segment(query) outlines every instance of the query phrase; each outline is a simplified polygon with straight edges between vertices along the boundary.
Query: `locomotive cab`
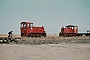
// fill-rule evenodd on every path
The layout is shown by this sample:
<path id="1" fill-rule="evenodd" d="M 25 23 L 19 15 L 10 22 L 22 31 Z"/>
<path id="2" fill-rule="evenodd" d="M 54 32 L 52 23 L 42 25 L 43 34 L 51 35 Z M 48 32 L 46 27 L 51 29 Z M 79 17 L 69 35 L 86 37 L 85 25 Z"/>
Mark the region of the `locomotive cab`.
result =
<path id="1" fill-rule="evenodd" d="M 30 29 L 32 29 L 33 25 L 33 23 L 29 22 L 21 22 L 21 29 L 20 27 L 21 32 L 21 36 L 27 36 L 30 32 L 29 33 Z"/>

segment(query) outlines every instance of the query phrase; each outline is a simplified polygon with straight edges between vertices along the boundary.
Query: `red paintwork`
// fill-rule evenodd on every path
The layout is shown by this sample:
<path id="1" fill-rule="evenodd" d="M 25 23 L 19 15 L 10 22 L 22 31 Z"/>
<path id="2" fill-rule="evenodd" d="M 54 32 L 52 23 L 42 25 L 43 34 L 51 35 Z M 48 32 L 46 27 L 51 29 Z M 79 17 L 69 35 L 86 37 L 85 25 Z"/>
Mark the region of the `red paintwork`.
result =
<path id="1" fill-rule="evenodd" d="M 46 32 L 44 31 L 44 27 L 42 26 L 41 27 L 35 27 L 33 26 L 33 23 L 30 22 L 21 22 L 21 25 L 22 27 L 20 29 L 21 30 L 21 36 L 28 36 L 28 34 L 34 34 L 34 35 L 38 34 L 38 37 L 40 35 L 41 36 L 41 34 L 44 34 Z M 26 25 L 24 26 L 24 25 Z M 27 26 L 25 27 L 25 26 Z M 30 27 L 30 26 L 32 26 Z"/>
<path id="2" fill-rule="evenodd" d="M 63 29 L 64 33 L 73 33 L 73 30 L 70 28 L 65 28 Z"/>
<path id="3" fill-rule="evenodd" d="M 60 31 L 59 36 L 76 36 L 74 35 L 78 34 L 78 26 L 69 25 L 64 28 L 63 26 L 61 29 L 61 33 Z"/>

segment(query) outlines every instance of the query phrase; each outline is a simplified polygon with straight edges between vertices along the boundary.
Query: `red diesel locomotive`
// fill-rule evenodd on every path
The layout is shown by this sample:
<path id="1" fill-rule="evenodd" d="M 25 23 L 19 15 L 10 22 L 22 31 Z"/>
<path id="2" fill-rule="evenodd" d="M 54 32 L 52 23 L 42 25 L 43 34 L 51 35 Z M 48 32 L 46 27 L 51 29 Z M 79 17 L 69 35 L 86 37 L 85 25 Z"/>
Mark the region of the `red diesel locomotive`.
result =
<path id="1" fill-rule="evenodd" d="M 87 33 L 78 33 L 78 26 L 71 25 L 67 25 L 69 26 L 63 27 L 61 29 L 61 33 L 60 31 L 59 36 L 69 37 L 72 36 L 80 36 L 85 35 L 86 36 L 90 36 L 90 32 L 89 34 L 87 30 Z"/>
<path id="2" fill-rule="evenodd" d="M 33 26 L 33 23 L 31 22 L 21 22 L 21 29 L 20 27 L 21 33 L 21 37 L 38 37 L 45 36 L 46 38 L 46 32 L 45 34 L 44 27 L 43 26 L 39 27 L 37 27 Z"/>
<path id="3" fill-rule="evenodd" d="M 64 28 L 63 26 L 61 29 L 61 33 L 60 31 L 59 36 L 69 37 L 70 36 L 76 36 L 78 33 L 78 26 L 69 25 Z"/>

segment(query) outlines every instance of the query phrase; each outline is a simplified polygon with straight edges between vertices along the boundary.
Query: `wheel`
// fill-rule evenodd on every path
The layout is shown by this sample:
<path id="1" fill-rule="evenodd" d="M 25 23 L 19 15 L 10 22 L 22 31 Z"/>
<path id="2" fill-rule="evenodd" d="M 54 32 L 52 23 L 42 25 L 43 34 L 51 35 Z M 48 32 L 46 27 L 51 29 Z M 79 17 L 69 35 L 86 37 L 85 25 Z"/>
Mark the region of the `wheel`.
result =
<path id="1" fill-rule="evenodd" d="M 28 37 L 30 37 L 30 34 L 28 34 Z"/>
<path id="2" fill-rule="evenodd" d="M 33 38 L 33 36 L 30 37 Z"/>
<path id="3" fill-rule="evenodd" d="M 69 37 L 68 33 L 67 35 L 66 33 L 66 37 Z"/>
<path id="4" fill-rule="evenodd" d="M 42 36 L 46 37 L 46 33 L 43 33 Z"/>
<path id="5" fill-rule="evenodd" d="M 43 36 L 46 37 L 46 33 L 44 33 Z"/>

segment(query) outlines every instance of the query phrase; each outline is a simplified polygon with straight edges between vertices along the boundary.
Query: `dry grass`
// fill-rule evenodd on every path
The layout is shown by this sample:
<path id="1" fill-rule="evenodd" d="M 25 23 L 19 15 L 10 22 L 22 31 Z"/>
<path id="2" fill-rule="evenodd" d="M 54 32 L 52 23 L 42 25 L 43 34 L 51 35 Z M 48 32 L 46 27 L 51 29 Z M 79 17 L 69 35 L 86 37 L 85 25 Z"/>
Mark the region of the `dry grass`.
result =
<path id="1" fill-rule="evenodd" d="M 90 37 L 60 37 L 56 36 L 54 37 L 50 36 L 52 37 L 47 37 L 33 38 L 23 38 L 23 40 L 19 40 L 15 43 L 17 44 L 21 44 L 30 45 L 35 45 L 48 44 L 54 44 L 67 43 L 71 43 L 82 44 L 86 43 L 84 44 L 90 44 Z"/>

